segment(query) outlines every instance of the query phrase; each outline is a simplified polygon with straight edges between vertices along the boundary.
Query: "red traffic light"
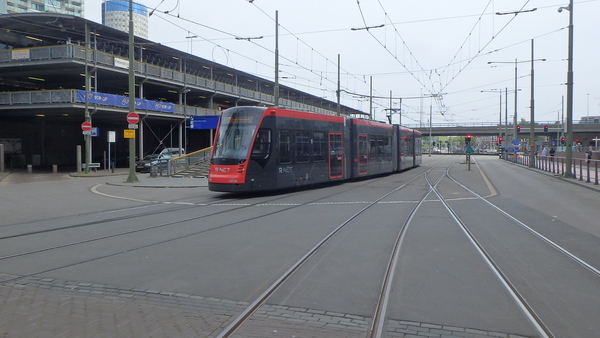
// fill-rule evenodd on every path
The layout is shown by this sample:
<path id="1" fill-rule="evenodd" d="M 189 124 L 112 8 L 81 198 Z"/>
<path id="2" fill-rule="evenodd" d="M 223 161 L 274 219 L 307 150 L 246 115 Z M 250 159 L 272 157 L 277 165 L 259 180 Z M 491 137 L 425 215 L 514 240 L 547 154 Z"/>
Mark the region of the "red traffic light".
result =
<path id="1" fill-rule="evenodd" d="M 521 128 L 522 127 L 518 125 L 516 126 L 517 132 L 520 132 Z"/>
<path id="2" fill-rule="evenodd" d="M 549 127 L 548 126 L 544 126 L 544 132 L 548 132 Z"/>
<path id="3" fill-rule="evenodd" d="M 503 137 L 499 137 L 499 141 L 502 142 L 503 141 Z"/>

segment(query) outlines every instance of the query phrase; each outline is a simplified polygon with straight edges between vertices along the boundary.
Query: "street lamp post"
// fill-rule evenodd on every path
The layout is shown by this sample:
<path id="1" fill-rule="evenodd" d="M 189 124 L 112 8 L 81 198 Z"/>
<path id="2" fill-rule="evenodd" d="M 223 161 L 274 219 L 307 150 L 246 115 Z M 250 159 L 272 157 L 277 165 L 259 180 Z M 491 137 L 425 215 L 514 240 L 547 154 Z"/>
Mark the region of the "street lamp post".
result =
<path id="1" fill-rule="evenodd" d="M 274 93 L 274 107 L 279 107 L 279 26 L 278 11 L 276 11 L 276 16 L 275 14 L 276 19 L 275 26 L 276 24 L 275 33 L 276 33 L 275 40 L 275 70 Z"/>
<path id="2" fill-rule="evenodd" d="M 493 90 L 486 91 L 482 90 L 481 92 L 495 92 L 499 91 L 500 94 L 499 99 L 500 97 L 499 104 L 499 128 L 498 126 L 499 131 L 498 140 L 498 144 L 501 149 L 502 145 L 502 142 L 501 144 L 500 139 L 502 136 L 502 89 L 491 89 Z"/>
<path id="3" fill-rule="evenodd" d="M 530 108 L 530 136 L 529 145 L 530 149 L 529 160 L 529 167 L 534 169 L 535 165 L 535 155 L 534 151 L 535 147 L 535 123 L 534 118 L 535 114 L 534 113 L 534 60 L 535 62 L 534 55 L 534 41 L 532 38 L 531 43 L 531 85 Z"/>
<path id="4" fill-rule="evenodd" d="M 193 39 L 198 38 L 198 36 L 196 35 L 189 35 L 191 36 L 186 36 L 186 39 L 190 39 L 190 54 L 194 55 L 193 54 Z M 188 33 L 190 33 L 189 30 Z"/>
<path id="5" fill-rule="evenodd" d="M 189 151 L 188 148 L 187 129 L 188 118 L 187 111 L 187 94 L 192 90 L 185 88 L 182 92 L 184 96 L 184 140 L 183 144 L 185 152 Z"/>
<path id="6" fill-rule="evenodd" d="M 133 0 L 129 0 L 129 74 L 128 78 L 129 82 L 129 112 L 131 113 L 135 112 L 135 78 L 134 61 L 135 63 L 134 54 L 134 33 L 133 10 Z M 139 181 L 135 172 L 135 137 L 129 139 L 129 175 L 125 182 L 126 183 L 134 183 Z"/>
<path id="7" fill-rule="evenodd" d="M 517 90 L 518 92 L 517 85 L 517 65 L 518 61 L 515 58 L 515 104 L 513 122 L 514 120 L 513 131 L 514 139 L 518 138 L 517 137 Z M 533 125 L 533 62 L 535 61 L 533 57 L 533 39 L 532 41 L 532 56 L 531 60 L 532 66 L 531 77 L 532 75 L 531 100 L 532 104 L 531 119 L 532 128 L 534 128 Z M 537 11 L 537 7 L 529 10 L 522 10 L 504 13 L 498 12 L 497 11 L 496 15 L 513 15 L 517 16 L 518 14 L 532 12 Z M 533 141 L 533 135 L 532 133 L 530 141 L 530 145 Z M 490 62 L 487 63 L 490 64 Z M 531 160 L 530 163 L 531 166 Z"/>
<path id="8" fill-rule="evenodd" d="M 532 39 L 532 51 L 531 49 L 532 56 L 531 60 L 522 61 L 514 60 L 515 70 L 515 87 L 514 91 L 515 95 L 514 111 L 513 120 L 513 140 L 518 138 L 517 131 L 517 110 L 518 106 L 517 97 L 517 93 L 520 89 L 517 88 L 518 84 L 518 63 L 529 62 L 531 63 L 531 96 L 530 100 L 531 104 L 531 110 L 530 117 L 531 121 L 530 132 L 530 150 L 533 149 L 531 145 L 534 141 L 534 100 L 534 65 L 533 67 L 535 61 L 546 61 L 546 59 L 533 59 L 533 41 Z M 499 62 L 491 61 L 487 64 L 504 63 L 512 63 L 514 62 Z M 533 158 L 534 157 L 530 157 L 530 165 L 531 167 Z M 531 156 L 532 151 L 529 152 Z"/>
<path id="9" fill-rule="evenodd" d="M 573 113 L 573 36 L 574 27 L 573 22 L 573 0 L 570 0 L 569 7 L 560 7 L 558 10 L 559 14 L 564 9 L 569 10 L 568 43 L 568 60 L 567 83 L 567 100 L 566 143 L 567 146 L 565 155 L 566 159 L 565 178 L 573 178 L 571 161 L 572 163 L 572 151 L 573 131 L 572 127 Z"/>

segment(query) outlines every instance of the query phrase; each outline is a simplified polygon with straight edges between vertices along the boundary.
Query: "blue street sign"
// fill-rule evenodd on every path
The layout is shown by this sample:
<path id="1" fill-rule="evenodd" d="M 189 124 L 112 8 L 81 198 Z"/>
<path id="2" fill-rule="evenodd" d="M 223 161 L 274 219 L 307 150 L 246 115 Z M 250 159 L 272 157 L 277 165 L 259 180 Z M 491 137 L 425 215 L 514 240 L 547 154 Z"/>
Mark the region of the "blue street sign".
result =
<path id="1" fill-rule="evenodd" d="M 220 116 L 219 115 L 216 115 L 212 116 L 191 116 L 190 119 L 190 129 L 216 129 L 219 121 Z"/>
<path id="2" fill-rule="evenodd" d="M 513 141 L 512 139 L 512 144 L 515 145 L 519 145 L 520 143 L 520 141 L 516 139 L 514 139 Z"/>

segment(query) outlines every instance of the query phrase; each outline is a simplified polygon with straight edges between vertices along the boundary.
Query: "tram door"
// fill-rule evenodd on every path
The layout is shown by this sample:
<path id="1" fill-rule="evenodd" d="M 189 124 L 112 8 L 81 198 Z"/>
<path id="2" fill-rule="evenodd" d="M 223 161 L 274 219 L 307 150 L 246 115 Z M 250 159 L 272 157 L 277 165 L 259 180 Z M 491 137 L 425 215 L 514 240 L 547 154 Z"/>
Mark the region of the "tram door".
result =
<path id="1" fill-rule="evenodd" d="M 329 133 L 329 178 L 339 178 L 343 177 L 343 172 L 344 154 L 342 133 Z"/>
<path id="2" fill-rule="evenodd" d="M 368 142 L 367 135 L 359 135 L 358 138 L 358 167 L 359 175 L 366 174 L 368 173 Z"/>

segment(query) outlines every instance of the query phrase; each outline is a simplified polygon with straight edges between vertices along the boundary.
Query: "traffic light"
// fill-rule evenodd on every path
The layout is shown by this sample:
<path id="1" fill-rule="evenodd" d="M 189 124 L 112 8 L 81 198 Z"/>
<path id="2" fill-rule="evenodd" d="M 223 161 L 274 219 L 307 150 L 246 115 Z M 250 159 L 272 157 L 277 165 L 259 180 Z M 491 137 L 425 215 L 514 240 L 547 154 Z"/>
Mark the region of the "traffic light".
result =
<path id="1" fill-rule="evenodd" d="M 560 140 L 562 145 L 566 144 L 565 143 L 565 137 L 562 137 Z"/>
<path id="2" fill-rule="evenodd" d="M 521 126 L 517 125 L 516 127 L 517 133 L 520 132 L 521 128 Z"/>
<path id="3" fill-rule="evenodd" d="M 503 141 L 503 137 L 499 137 L 499 142 L 502 142 Z"/>
<path id="4" fill-rule="evenodd" d="M 465 138 L 465 143 L 468 145 L 470 145 L 471 137 L 471 135 L 467 135 Z"/>
<path id="5" fill-rule="evenodd" d="M 544 126 L 544 132 L 548 132 L 549 127 L 548 126 Z"/>

